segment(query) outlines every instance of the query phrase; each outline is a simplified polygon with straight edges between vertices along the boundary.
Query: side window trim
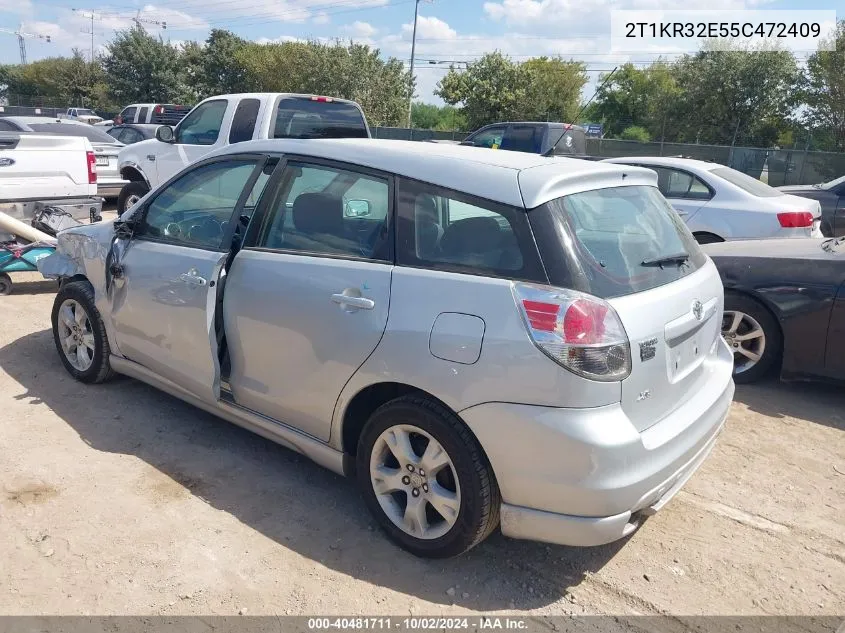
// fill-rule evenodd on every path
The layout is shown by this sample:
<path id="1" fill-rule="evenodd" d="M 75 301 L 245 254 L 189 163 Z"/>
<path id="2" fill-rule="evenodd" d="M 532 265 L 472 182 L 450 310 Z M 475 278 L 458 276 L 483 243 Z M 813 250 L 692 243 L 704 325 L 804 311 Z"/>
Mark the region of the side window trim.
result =
<path id="1" fill-rule="evenodd" d="M 180 247 L 219 252 L 226 252 L 231 250 L 231 243 L 236 225 L 232 220 L 238 218 L 253 187 L 270 156 L 260 154 L 229 154 L 197 162 L 193 164 L 191 170 L 178 173 L 172 177 L 157 190 L 155 196 L 146 201 L 138 217 L 133 219 L 138 227 L 143 226 L 149 207 L 166 189 L 179 180 L 193 173 L 197 170 L 210 165 L 232 161 L 246 162 L 251 161 L 255 163 L 251 174 L 244 185 L 232 212 L 227 232 L 222 239 L 221 246 L 216 248 L 195 244 L 189 244 L 177 239 L 171 239 L 134 233 L 132 239 L 180 246 Z M 262 194 L 262 203 L 265 198 Z"/>
<path id="2" fill-rule="evenodd" d="M 296 154 L 288 154 L 283 156 L 266 186 L 261 200 L 254 213 L 243 242 L 243 249 L 264 252 L 280 253 L 310 257 L 344 260 L 362 261 L 395 265 L 396 257 L 396 238 L 397 182 L 394 174 L 355 164 L 318 157 Z M 307 252 L 259 246 L 258 242 L 268 229 L 273 219 L 269 201 L 274 200 L 281 189 L 285 185 L 288 165 L 292 163 L 304 163 L 356 173 L 388 181 L 388 211 L 386 216 L 388 235 L 388 254 L 386 259 L 330 253 Z"/>

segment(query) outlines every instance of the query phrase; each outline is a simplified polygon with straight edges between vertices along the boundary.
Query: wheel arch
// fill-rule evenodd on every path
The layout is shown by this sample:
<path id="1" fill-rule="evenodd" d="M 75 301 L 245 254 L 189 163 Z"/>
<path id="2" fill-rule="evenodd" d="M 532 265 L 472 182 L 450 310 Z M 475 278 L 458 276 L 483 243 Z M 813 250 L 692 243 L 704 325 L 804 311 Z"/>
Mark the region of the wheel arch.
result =
<path id="1" fill-rule="evenodd" d="M 362 388 L 353 396 L 349 400 L 339 417 L 340 423 L 340 430 L 341 450 L 344 455 L 344 471 L 347 476 L 354 476 L 358 441 L 365 425 L 374 411 L 387 402 L 406 395 L 415 395 L 433 401 L 455 415 L 478 442 L 477 436 L 463 420 L 455 409 L 431 393 L 423 389 L 406 383 L 393 381 L 385 381 L 370 384 Z M 486 452 L 479 441 L 479 445 L 487 460 Z"/>
<path id="2" fill-rule="evenodd" d="M 120 167 L 120 174 L 123 179 L 132 182 L 143 182 L 149 186 L 149 181 L 141 168 L 136 163 L 126 163 Z"/>
<path id="3" fill-rule="evenodd" d="M 692 233 L 697 242 L 699 237 L 703 237 L 712 238 L 714 242 L 723 242 L 726 240 L 719 235 L 710 231 L 696 231 Z"/>

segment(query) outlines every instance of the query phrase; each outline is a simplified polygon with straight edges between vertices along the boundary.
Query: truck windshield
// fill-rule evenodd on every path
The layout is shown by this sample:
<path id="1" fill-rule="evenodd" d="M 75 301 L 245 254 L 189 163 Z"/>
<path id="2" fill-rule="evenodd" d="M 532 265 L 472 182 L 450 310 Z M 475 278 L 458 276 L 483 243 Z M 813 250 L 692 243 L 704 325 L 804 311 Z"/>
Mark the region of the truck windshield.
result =
<path id="1" fill-rule="evenodd" d="M 87 109 L 77 109 L 75 113 L 79 116 L 97 116 L 95 112 L 91 110 Z"/>
<path id="2" fill-rule="evenodd" d="M 353 104 L 346 102 L 314 100 L 308 97 L 281 99 L 277 109 L 273 138 L 368 138 L 369 134 L 362 112 Z"/>

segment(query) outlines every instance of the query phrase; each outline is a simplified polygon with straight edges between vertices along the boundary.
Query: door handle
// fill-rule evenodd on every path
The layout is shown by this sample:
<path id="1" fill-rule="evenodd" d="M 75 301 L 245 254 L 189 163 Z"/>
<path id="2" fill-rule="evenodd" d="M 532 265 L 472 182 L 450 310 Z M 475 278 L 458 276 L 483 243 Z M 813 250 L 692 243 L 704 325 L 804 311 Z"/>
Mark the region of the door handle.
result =
<path id="1" fill-rule="evenodd" d="M 364 297 L 350 296 L 342 293 L 332 294 L 332 301 L 342 306 L 345 306 L 357 309 L 372 310 L 375 306 L 375 302 L 371 299 Z"/>
<path id="2" fill-rule="evenodd" d="M 197 274 L 195 270 L 193 270 L 186 273 L 179 274 L 179 280 L 191 285 L 200 286 L 206 286 L 207 280 Z"/>

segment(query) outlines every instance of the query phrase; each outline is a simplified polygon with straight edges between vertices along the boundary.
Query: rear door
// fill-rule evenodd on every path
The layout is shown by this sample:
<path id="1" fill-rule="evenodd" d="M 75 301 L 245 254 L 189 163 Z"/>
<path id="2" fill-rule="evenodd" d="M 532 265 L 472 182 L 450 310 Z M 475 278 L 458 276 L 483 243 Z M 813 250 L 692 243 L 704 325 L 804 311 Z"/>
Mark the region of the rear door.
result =
<path id="1" fill-rule="evenodd" d="M 354 167 L 305 159 L 288 162 L 271 198 L 268 190 L 266 212 L 254 219 L 245 247 L 238 252 L 229 270 L 223 302 L 223 319 L 229 356 L 228 381 L 234 403 L 293 426 L 324 441 L 328 440 L 334 406 L 345 384 L 378 345 L 387 323 L 392 268 L 391 236 L 392 180 L 383 174 Z M 363 222 L 370 222 L 370 232 L 363 230 Z"/>
<path id="2" fill-rule="evenodd" d="M 267 179 L 259 180 L 264 157 L 228 156 L 189 170 L 155 193 L 146 205 L 133 237 L 119 261 L 123 273 L 114 280 L 111 315 L 117 346 L 122 355 L 180 386 L 207 402 L 215 402 L 219 392 L 219 371 L 214 316 L 220 272 L 229 253 L 236 220 L 256 185 L 263 186 Z"/>

